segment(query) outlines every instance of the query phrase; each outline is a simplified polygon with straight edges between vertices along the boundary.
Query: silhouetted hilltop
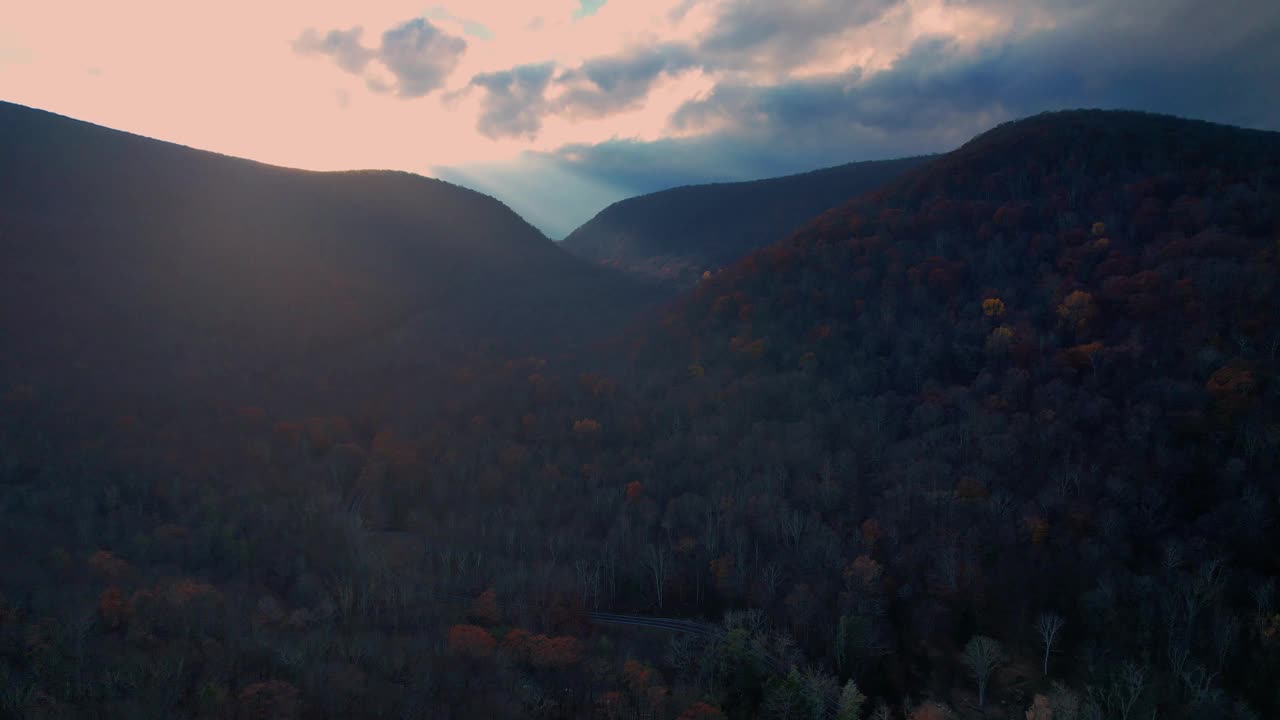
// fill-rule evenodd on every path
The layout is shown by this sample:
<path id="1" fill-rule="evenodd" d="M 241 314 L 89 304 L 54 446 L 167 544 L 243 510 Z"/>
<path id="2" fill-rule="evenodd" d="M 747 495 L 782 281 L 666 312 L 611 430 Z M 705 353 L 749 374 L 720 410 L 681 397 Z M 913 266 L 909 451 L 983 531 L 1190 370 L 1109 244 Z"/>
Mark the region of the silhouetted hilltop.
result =
<path id="1" fill-rule="evenodd" d="M 451 351 L 478 344 L 547 348 L 579 340 L 622 323 L 651 296 L 648 289 L 570 256 L 494 198 L 440 181 L 400 172 L 307 172 L 275 167 L 165 143 L 10 104 L 1 104 L 0 119 L 0 323 L 5 339 L 0 364 L 14 381 L 89 376 L 118 387 L 157 388 L 166 380 L 205 381 L 219 375 L 237 383 L 254 373 L 297 374 L 431 361 Z"/>

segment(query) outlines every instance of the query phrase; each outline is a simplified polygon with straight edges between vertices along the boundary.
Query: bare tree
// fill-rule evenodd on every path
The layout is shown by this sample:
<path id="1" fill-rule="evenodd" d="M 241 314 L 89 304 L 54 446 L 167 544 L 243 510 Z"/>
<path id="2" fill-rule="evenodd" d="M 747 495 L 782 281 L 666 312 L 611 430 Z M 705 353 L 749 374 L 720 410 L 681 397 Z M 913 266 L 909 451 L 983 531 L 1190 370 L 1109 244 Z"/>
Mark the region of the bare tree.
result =
<path id="1" fill-rule="evenodd" d="M 1134 712 L 1146 686 L 1146 670 L 1131 662 L 1126 662 L 1111 678 L 1107 686 L 1103 688 L 1089 687 L 1090 701 L 1105 712 L 1107 716 L 1127 720 L 1137 716 Z"/>
<path id="2" fill-rule="evenodd" d="M 1117 706 L 1121 711 L 1122 720 L 1128 719 L 1144 689 L 1146 681 L 1146 671 L 1131 663 L 1126 663 L 1121 673 L 1120 682 L 1116 684 L 1116 695 L 1119 701 Z"/>
<path id="3" fill-rule="evenodd" d="M 1251 587 L 1251 594 L 1255 602 L 1257 614 L 1261 617 L 1267 617 L 1271 612 L 1273 607 L 1277 584 L 1274 576 L 1258 582 Z"/>
<path id="4" fill-rule="evenodd" d="M 1181 677 L 1184 687 L 1195 704 L 1199 705 L 1206 700 L 1213 690 L 1213 680 L 1219 673 L 1210 673 L 1202 664 L 1194 663 L 1187 669 L 1183 670 Z"/>
<path id="5" fill-rule="evenodd" d="M 1183 549 L 1181 543 L 1174 541 L 1170 541 L 1165 547 L 1163 563 L 1166 572 L 1172 574 L 1183 565 L 1184 561 Z"/>
<path id="6" fill-rule="evenodd" d="M 594 606 L 598 609 L 601 584 L 601 563 L 580 559 L 575 561 L 575 566 L 578 583 L 581 589 L 583 606 L 587 608 L 589 599 L 594 598 Z"/>
<path id="7" fill-rule="evenodd" d="M 1036 628 L 1044 648 L 1043 663 L 1043 673 L 1047 675 L 1048 660 L 1057 636 L 1065 622 L 1063 617 L 1055 613 L 1040 613 L 1037 619 Z"/>
<path id="8" fill-rule="evenodd" d="M 617 568 L 618 554 L 613 542 L 606 542 L 601 548 L 601 559 L 599 562 L 605 583 L 607 585 L 609 596 L 610 602 L 617 596 Z"/>
<path id="9" fill-rule="evenodd" d="M 761 570 L 760 576 L 767 594 L 767 598 L 771 600 L 775 597 L 783 579 L 783 571 L 780 565 L 774 562 L 770 561 Z"/>
<path id="10" fill-rule="evenodd" d="M 655 585 L 656 598 L 659 609 L 663 608 L 663 600 L 666 577 L 666 551 L 654 544 L 649 544 L 648 553 L 644 559 L 646 567 L 651 571 Z"/>
<path id="11" fill-rule="evenodd" d="M 806 517 L 799 510 L 790 509 L 782 511 L 780 515 L 780 525 L 783 535 L 788 539 L 794 551 L 799 551 L 803 534 L 806 526 Z"/>
<path id="12" fill-rule="evenodd" d="M 1181 596 L 1187 628 L 1194 626 L 1199 613 L 1213 601 L 1221 591 L 1225 583 L 1222 571 L 1222 562 L 1217 558 L 1204 563 L 1195 575 L 1182 585 Z"/>
<path id="13" fill-rule="evenodd" d="M 960 581 L 961 563 L 959 551 L 955 544 L 949 544 L 936 555 L 936 565 L 934 577 L 949 592 L 955 593 L 959 590 Z"/>
<path id="14" fill-rule="evenodd" d="M 985 695 L 989 679 L 993 671 L 1001 662 L 1003 658 L 1002 648 L 999 642 L 987 636 L 976 635 L 966 644 L 964 652 L 964 661 L 974 675 L 977 683 L 979 699 L 978 703 L 979 709 L 985 705 Z"/>
<path id="15" fill-rule="evenodd" d="M 1083 720 L 1084 716 L 1080 698 L 1076 693 L 1061 683 L 1054 681 L 1049 696 L 1050 706 L 1053 711 L 1053 719 L 1058 720 Z"/>
<path id="16" fill-rule="evenodd" d="M 1225 612 L 1215 615 L 1213 626 L 1213 647 L 1217 664 L 1217 672 L 1223 672 L 1229 655 L 1235 643 L 1241 627 L 1239 620 Z"/>

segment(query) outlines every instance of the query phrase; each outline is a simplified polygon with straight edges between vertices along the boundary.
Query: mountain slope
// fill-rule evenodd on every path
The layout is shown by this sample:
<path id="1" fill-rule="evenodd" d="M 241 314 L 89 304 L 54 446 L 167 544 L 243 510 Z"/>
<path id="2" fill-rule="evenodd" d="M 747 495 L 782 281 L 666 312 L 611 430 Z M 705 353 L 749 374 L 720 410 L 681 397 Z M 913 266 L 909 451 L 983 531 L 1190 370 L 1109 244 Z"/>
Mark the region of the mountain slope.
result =
<path id="1" fill-rule="evenodd" d="M 1140 113 L 1080 111 L 1048 114 L 1001 126 L 875 193 L 850 201 L 704 283 L 642 348 L 641 365 L 650 369 L 648 413 L 679 417 L 688 437 L 663 440 L 664 453 L 648 452 L 665 500 L 687 493 L 737 499 L 742 533 L 776 522 L 785 533 L 758 552 L 806 586 L 776 609 L 775 620 L 802 634 L 805 627 L 855 627 L 838 646 L 828 637 L 809 639 L 808 651 L 886 672 L 867 671 L 858 681 L 913 692 L 949 676 L 953 688 L 965 680 L 958 658 L 968 636 L 990 634 L 1031 661 L 1031 631 L 1041 611 L 1062 614 L 1071 634 L 1056 673 L 1079 686 L 1119 687 L 1127 667 L 1142 668 L 1150 684 L 1137 704 L 1175 718 L 1230 713 L 1274 717 L 1280 702 L 1266 678 L 1280 667 L 1270 600 L 1258 606 L 1250 592 L 1276 583 L 1277 506 L 1280 428 L 1280 135 Z M 786 547 L 788 526 L 807 538 L 804 554 Z M 747 592 L 729 591 L 726 603 L 756 602 Z M 592 463 L 625 466 L 625 459 L 609 456 Z M 678 473 L 677 456 L 698 471 Z"/>
<path id="2" fill-rule="evenodd" d="M 582 338 L 597 328 L 621 323 L 649 299 L 648 289 L 570 256 L 495 199 L 443 182 L 399 172 L 313 173 L 274 167 L 160 142 L 5 103 L 0 109 L 0 327 L 6 339 L 0 357 L 5 376 L 19 382 L 83 376 L 144 390 L 166 381 L 238 380 L 251 372 L 302 373 L 343 358 L 369 369 L 397 360 L 421 361 L 480 342 L 545 347 Z"/>
<path id="3" fill-rule="evenodd" d="M 0 546 L 16 547 L 0 583 L 0 663 L 17 716 L 490 717 L 825 717 L 838 703 L 844 716 L 911 717 L 1280 718 L 1279 493 L 1280 435 L 1280 135 L 1135 113 L 1067 111 L 1006 124 L 876 192 L 854 198 L 700 284 L 615 356 L 587 355 L 607 373 L 540 357 L 471 364 L 464 379 L 478 391 L 415 427 L 338 414 L 304 417 L 284 409 L 191 407 L 183 429 L 144 417 L 112 423 L 95 443 L 53 445 L 32 430 L 33 392 L 0 395 Z M 679 637 L 589 625 L 592 609 L 724 623 Z M 983 711 L 972 673 L 992 662 Z M 403 391 L 393 401 L 416 406 L 423 396 Z"/>
<path id="4" fill-rule="evenodd" d="M 432 430 L 422 448 L 435 478 L 450 478 L 448 522 L 470 528 L 492 515 L 517 517 L 512 531 L 524 537 L 553 518 L 562 545 L 542 564 L 493 540 L 482 547 L 506 597 L 554 597 L 552 588 L 515 580 L 557 566 L 614 568 L 604 589 L 586 572 L 563 581 L 611 609 L 719 619 L 729 611 L 760 610 L 759 619 L 726 619 L 789 634 L 804 657 L 827 673 L 807 687 L 834 690 L 848 680 L 886 703 L 931 696 L 961 708 L 977 702 L 963 650 L 973 636 L 990 636 L 1006 649 L 988 697 L 1023 709 L 1054 680 L 1100 716 L 1119 715 L 1106 705 L 1129 687 L 1133 712 L 1179 718 L 1277 716 L 1280 703 L 1268 678 L 1280 670 L 1279 620 L 1270 590 L 1279 578 L 1276 470 L 1280 468 L 1280 135 L 1138 113 L 1081 111 L 1048 114 L 1001 126 L 875 192 L 853 199 L 707 280 L 633 343 L 631 365 L 611 375 L 584 375 L 553 396 L 519 371 L 500 405 L 474 407 Z M 706 699 L 730 717 L 764 717 L 805 691 L 764 670 L 767 655 L 710 641 L 688 651 L 722 670 Z M 1065 629 L 1048 660 L 1034 632 L 1041 613 L 1065 619 Z M 477 433 L 461 420 L 471 417 L 531 417 L 537 422 L 505 433 L 492 423 Z M 666 685 L 703 688 L 699 667 L 672 663 Z M 473 543 L 465 532 L 441 531 L 435 542 Z M 424 516 L 420 526 L 433 533 L 447 518 Z M 478 466 L 482 483 L 461 483 Z"/>
<path id="5" fill-rule="evenodd" d="M 573 253 L 597 262 L 643 274 L 690 284 L 705 270 L 714 270 L 781 238 L 797 225 L 855 195 L 870 191 L 928 160 L 925 156 L 885 161 L 857 162 L 795 175 L 748 182 L 710 184 L 675 188 L 620 201 L 606 208 L 563 240 L 562 245 Z"/>

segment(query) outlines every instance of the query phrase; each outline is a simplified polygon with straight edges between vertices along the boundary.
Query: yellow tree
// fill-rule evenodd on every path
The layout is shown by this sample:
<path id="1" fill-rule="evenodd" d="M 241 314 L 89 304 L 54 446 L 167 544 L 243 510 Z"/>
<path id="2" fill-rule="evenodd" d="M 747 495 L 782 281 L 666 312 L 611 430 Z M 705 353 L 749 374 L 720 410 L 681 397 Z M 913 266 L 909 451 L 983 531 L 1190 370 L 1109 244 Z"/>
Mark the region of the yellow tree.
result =
<path id="1" fill-rule="evenodd" d="M 1092 297 L 1089 293 L 1082 290 L 1076 290 L 1067 295 L 1057 307 L 1057 314 L 1064 322 L 1077 331 L 1084 331 L 1097 314 L 1097 309 Z"/>

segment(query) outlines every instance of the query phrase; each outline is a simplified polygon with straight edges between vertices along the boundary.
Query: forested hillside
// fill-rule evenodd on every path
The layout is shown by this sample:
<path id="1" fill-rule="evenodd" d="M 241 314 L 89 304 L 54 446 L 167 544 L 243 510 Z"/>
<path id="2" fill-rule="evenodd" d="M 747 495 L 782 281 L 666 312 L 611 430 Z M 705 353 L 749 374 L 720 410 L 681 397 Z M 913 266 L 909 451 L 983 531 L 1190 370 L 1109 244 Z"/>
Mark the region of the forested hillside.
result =
<path id="1" fill-rule="evenodd" d="M 598 263 L 685 286 L 692 285 L 704 272 L 717 270 L 752 251 L 781 240 L 804 221 L 857 195 L 876 189 L 930 158 L 915 157 L 895 160 L 859 162 L 789 176 L 746 182 L 685 186 L 623 200 L 609 206 L 564 239 L 563 246 L 575 254 Z"/>
<path id="2" fill-rule="evenodd" d="M 41 432 L 53 411 L 36 385 L 11 387 L 0 412 L 0 545 L 19 549 L 0 581 L 0 711 L 18 717 L 322 717 L 771 718 L 1261 719 L 1280 716 L 1280 609 L 1277 603 L 1280 430 L 1280 135 L 1138 113 L 1083 111 L 1047 114 L 1000 126 L 876 191 L 848 201 L 709 278 L 622 341 L 573 358 L 474 352 L 450 375 L 448 396 L 401 394 L 353 413 L 345 404 L 304 416 L 264 404 L 214 404 L 166 424 L 121 408 L 115 420 L 82 429 L 73 444 Z M 698 622 L 630 628 L 597 610 Z M 396 405 L 432 406 L 412 421 Z"/>
<path id="3" fill-rule="evenodd" d="M 317 383 L 337 379 L 369 389 L 368 376 L 407 366 L 434 371 L 466 349 L 483 346 L 550 349 L 593 336 L 625 322 L 656 295 L 644 285 L 571 257 L 500 202 L 462 187 L 405 173 L 375 172 L 312 173 L 275 167 L 177 146 L 6 103 L 0 105 L 0 368 L 8 380 L 66 389 L 64 396 L 91 391 L 169 397 L 180 387 L 185 397 L 273 398 L 301 403 Z"/>

